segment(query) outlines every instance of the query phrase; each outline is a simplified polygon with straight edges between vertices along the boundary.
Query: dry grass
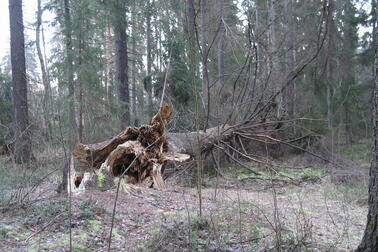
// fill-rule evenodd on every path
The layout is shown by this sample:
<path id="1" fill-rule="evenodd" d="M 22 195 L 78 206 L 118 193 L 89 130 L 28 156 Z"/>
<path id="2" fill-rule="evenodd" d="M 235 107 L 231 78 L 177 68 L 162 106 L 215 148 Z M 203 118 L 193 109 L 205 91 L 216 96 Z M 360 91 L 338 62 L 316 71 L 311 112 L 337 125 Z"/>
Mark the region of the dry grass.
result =
<path id="1" fill-rule="evenodd" d="M 361 238 L 365 223 L 367 208 L 366 202 L 367 186 L 364 182 L 347 182 L 333 183 L 332 177 L 324 172 L 330 169 L 322 163 L 310 162 L 307 157 L 296 158 L 280 160 L 281 168 L 277 173 L 266 173 L 261 169 L 263 178 L 287 179 L 288 175 L 299 181 L 308 176 L 318 179 L 306 180 L 298 185 L 291 183 L 276 183 L 271 180 L 248 180 L 249 175 L 234 168 L 224 169 L 228 178 L 213 177 L 217 174 L 210 174 L 204 179 L 203 198 L 203 217 L 198 217 L 198 197 L 195 189 L 174 184 L 172 180 L 168 180 L 169 188 L 164 191 L 142 188 L 139 195 L 121 195 L 118 202 L 112 247 L 118 251 L 329 251 L 337 249 L 352 249 L 356 247 Z M 44 197 L 48 199 L 25 205 L 15 211 L 8 211 L 1 213 L 0 230 L 0 250 L 5 251 L 63 251 L 69 249 L 68 230 L 68 208 L 67 199 L 56 196 L 55 191 L 60 175 L 60 171 L 53 174 L 30 194 L 32 199 Z M 110 226 L 110 218 L 116 191 L 111 190 L 106 192 L 90 191 L 73 197 L 72 212 L 73 243 L 75 251 L 106 251 Z M 24 188 L 29 188 L 42 176 L 62 165 L 64 158 L 58 155 L 59 151 L 50 149 L 40 153 L 38 169 L 30 171 L 15 167 L 4 159 L 0 159 L 1 187 L 0 193 L 3 199 L 7 197 L 15 185 L 28 178 Z M 305 170 L 296 170 L 291 167 L 301 167 Z M 47 224 L 46 228 L 39 232 Z"/>

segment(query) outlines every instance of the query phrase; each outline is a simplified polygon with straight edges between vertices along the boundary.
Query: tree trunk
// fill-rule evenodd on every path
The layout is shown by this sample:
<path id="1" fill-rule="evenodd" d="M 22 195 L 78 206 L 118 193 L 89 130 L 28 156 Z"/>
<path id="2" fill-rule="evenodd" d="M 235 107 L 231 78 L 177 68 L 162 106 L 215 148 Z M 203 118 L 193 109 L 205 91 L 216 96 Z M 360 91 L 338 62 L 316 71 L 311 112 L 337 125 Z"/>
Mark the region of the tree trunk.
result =
<path id="1" fill-rule="evenodd" d="M 295 50 L 296 44 L 295 18 L 293 8 L 293 0 L 285 0 L 286 23 L 286 36 L 285 40 L 286 44 L 286 75 L 296 66 L 295 60 L 296 52 Z M 286 111 L 289 118 L 294 118 L 295 114 L 296 94 L 296 85 L 294 79 L 289 85 L 285 92 L 285 100 L 284 102 L 286 107 Z"/>
<path id="2" fill-rule="evenodd" d="M 113 38 L 112 29 L 109 24 L 108 26 L 107 24 L 105 43 L 105 47 L 106 55 L 105 53 L 106 63 L 106 90 L 108 106 L 109 106 L 110 110 L 112 110 L 112 106 L 113 106 L 112 102 L 113 98 L 113 84 L 114 70 L 113 53 L 114 49 L 113 44 Z"/>
<path id="3" fill-rule="evenodd" d="M 74 83 L 73 60 L 72 37 L 72 29 L 70 9 L 70 0 L 64 0 L 65 27 L 66 44 L 67 68 L 67 78 L 68 86 L 69 94 L 68 92 L 69 112 L 69 119 L 71 130 L 70 129 L 71 134 L 70 139 L 70 149 L 76 144 L 77 140 L 77 125 L 75 115 L 75 103 L 74 105 L 75 97 Z"/>
<path id="4" fill-rule="evenodd" d="M 328 128 L 331 129 L 332 127 L 332 83 L 333 63 L 333 54 L 334 46 L 333 41 L 335 34 L 335 26 L 333 16 L 334 9 L 334 5 L 333 0 L 329 0 L 329 19 L 328 28 L 327 45 L 326 66 L 326 92 L 327 112 L 327 116 Z"/>
<path id="5" fill-rule="evenodd" d="M 367 222 L 363 238 L 359 246 L 356 251 L 361 252 L 373 252 L 378 251 L 378 185 L 378 45 L 377 38 L 378 40 L 377 22 L 374 18 L 373 40 L 373 44 L 375 49 L 375 78 L 374 95 L 373 99 L 374 105 L 373 120 L 374 126 L 373 133 L 374 147 L 373 160 L 370 169 L 369 196 L 368 202 L 369 208 L 367 218 Z M 373 0 L 372 3 L 373 15 L 376 19 L 377 7 L 377 2 Z"/>
<path id="6" fill-rule="evenodd" d="M 137 102 L 136 81 L 136 75 L 137 71 L 136 66 L 137 59 L 136 44 L 137 29 L 136 14 L 135 6 L 133 4 L 132 15 L 132 27 L 131 44 L 132 56 L 131 65 L 131 69 L 130 73 L 132 77 L 132 112 L 134 119 L 133 125 L 138 126 L 139 124 L 139 120 L 137 110 L 137 106 L 136 102 Z"/>
<path id="7" fill-rule="evenodd" d="M 115 77 L 118 89 L 118 98 L 120 105 L 121 112 L 120 119 L 121 128 L 128 126 L 130 121 L 129 104 L 128 75 L 127 67 L 128 59 L 127 51 L 126 32 L 126 23 L 125 16 L 126 14 L 124 6 L 116 6 L 120 9 L 115 10 L 118 15 L 115 15 L 114 26 L 115 40 L 116 60 L 115 64 L 116 72 Z"/>
<path id="8" fill-rule="evenodd" d="M 84 104 L 83 97 L 83 68 L 84 70 L 83 61 L 84 41 L 81 39 L 80 38 L 79 45 L 79 53 L 78 66 L 80 70 L 78 75 L 79 93 L 78 104 L 79 102 L 79 115 L 78 126 L 79 142 L 83 142 L 83 133 L 84 129 L 83 120 L 83 108 Z"/>
<path id="9" fill-rule="evenodd" d="M 40 30 L 42 22 L 42 17 L 41 0 L 38 0 L 37 18 L 36 35 L 36 44 L 37 52 L 40 64 L 42 76 L 42 82 L 44 87 L 43 104 L 43 133 L 48 141 L 51 137 L 51 128 L 49 112 L 49 98 L 51 95 L 51 91 L 50 82 L 47 74 L 46 67 L 42 53 L 40 42 Z"/>
<path id="10" fill-rule="evenodd" d="M 147 46 L 147 75 L 145 81 L 145 87 L 148 97 L 148 116 L 152 116 L 153 106 L 153 99 L 152 94 L 153 96 L 152 85 L 152 78 L 151 74 L 152 66 L 152 30 L 151 26 L 152 6 L 150 0 L 147 0 L 146 19 L 146 28 L 147 42 L 146 40 Z"/>
<path id="11" fill-rule="evenodd" d="M 14 131 L 16 140 L 15 145 L 15 161 L 18 163 L 27 163 L 30 161 L 31 153 L 31 142 L 29 136 L 28 104 L 27 99 L 27 85 L 26 76 L 25 53 L 24 31 L 22 7 L 22 0 L 9 0 L 10 33 L 11 47 L 12 80 L 13 94 L 13 111 L 14 115 L 13 119 L 14 123 Z"/>
<path id="12" fill-rule="evenodd" d="M 225 36 L 224 15 L 224 0 L 220 0 L 216 2 L 218 3 L 219 16 L 220 28 L 219 32 L 218 49 L 218 80 L 221 87 L 221 89 L 223 89 L 225 82 L 225 67 L 224 62 L 225 42 Z"/>
<path id="13" fill-rule="evenodd" d="M 207 65 L 208 60 L 207 37 L 206 33 L 207 21 L 206 14 L 207 16 L 206 7 L 206 0 L 201 0 L 200 4 L 201 20 L 201 25 L 200 23 L 201 29 L 201 52 L 202 74 L 202 100 L 204 112 L 205 124 L 205 128 L 209 127 L 208 126 L 208 122 L 210 113 L 210 94 L 209 77 Z"/>

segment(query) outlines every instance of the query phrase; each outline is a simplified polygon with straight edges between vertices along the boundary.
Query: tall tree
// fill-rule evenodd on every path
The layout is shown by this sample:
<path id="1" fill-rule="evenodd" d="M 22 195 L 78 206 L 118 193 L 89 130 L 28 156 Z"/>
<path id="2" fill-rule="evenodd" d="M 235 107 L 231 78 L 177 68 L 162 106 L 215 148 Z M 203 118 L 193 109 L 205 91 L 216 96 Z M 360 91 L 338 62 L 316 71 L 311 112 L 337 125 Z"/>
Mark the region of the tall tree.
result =
<path id="1" fill-rule="evenodd" d="M 117 86 L 118 93 L 118 97 L 120 104 L 121 113 L 120 118 L 121 127 L 124 127 L 130 124 L 129 102 L 128 71 L 127 72 L 128 64 L 127 44 L 126 23 L 126 7 L 124 1 L 116 0 L 114 8 L 114 22 L 113 20 L 115 39 L 115 51 L 116 55 L 115 66 L 116 70 L 115 75 L 115 79 Z"/>
<path id="2" fill-rule="evenodd" d="M 360 244 L 356 251 L 359 252 L 373 252 L 378 251 L 378 183 L 378 33 L 376 16 L 377 12 L 377 0 L 372 0 L 373 34 L 373 43 L 375 50 L 375 62 L 374 66 L 375 70 L 374 79 L 375 80 L 373 102 L 374 109 L 373 112 L 373 135 L 374 147 L 373 160 L 371 164 L 369 175 L 370 175 L 369 188 L 368 208 L 367 222 L 365 230 L 364 235 Z"/>
<path id="3" fill-rule="evenodd" d="M 16 139 L 15 146 L 15 161 L 18 163 L 30 162 L 31 150 L 31 142 L 29 136 L 28 102 L 27 97 L 27 84 L 26 75 L 25 52 L 24 29 L 23 23 L 22 0 L 9 0 L 10 33 L 11 47 L 12 80 L 13 92 L 13 111 L 14 115 L 13 119 L 14 123 L 14 131 Z"/>
<path id="4" fill-rule="evenodd" d="M 286 48 L 285 47 L 286 53 L 286 74 L 293 70 L 295 66 L 296 54 L 296 28 L 294 12 L 294 4 L 293 0 L 285 0 L 285 15 L 286 19 L 285 30 L 286 36 L 285 40 Z M 295 114 L 296 87 L 295 79 L 290 84 L 286 90 L 284 98 L 284 102 L 286 107 L 286 112 L 291 119 Z"/>
<path id="5" fill-rule="evenodd" d="M 36 44 L 37 52 L 41 70 L 42 76 L 42 82 L 44 87 L 43 104 L 43 126 L 44 134 L 47 139 L 50 139 L 51 135 L 51 127 L 49 115 L 49 109 L 50 109 L 48 105 L 51 94 L 50 80 L 49 80 L 44 59 L 41 48 L 41 43 L 40 41 L 41 35 L 42 15 L 41 0 L 38 0 L 37 14 L 36 37 Z"/>
<path id="6" fill-rule="evenodd" d="M 137 71 L 136 66 L 137 61 L 136 42 L 137 33 L 138 33 L 137 29 L 136 14 L 136 10 L 135 5 L 133 5 L 131 13 L 131 22 L 132 26 L 131 37 L 131 53 L 132 55 L 130 67 L 132 94 L 132 112 L 134 120 L 133 123 L 135 126 L 139 126 L 139 121 L 137 113 L 137 107 L 136 103 L 137 99 L 136 82 L 136 75 Z"/>
<path id="7" fill-rule="evenodd" d="M 332 127 L 332 121 L 333 117 L 332 112 L 332 100 L 333 84 L 332 86 L 334 75 L 332 75 L 334 70 L 335 60 L 336 60 L 335 53 L 336 47 L 335 49 L 336 37 L 335 39 L 336 33 L 336 26 L 334 18 L 335 9 L 335 5 L 334 0 L 328 0 L 329 10 L 329 19 L 328 23 L 327 44 L 326 60 L 325 64 L 326 78 L 326 96 L 327 114 L 327 118 L 328 128 L 331 129 Z"/>
<path id="8" fill-rule="evenodd" d="M 224 60 L 225 52 L 225 32 L 224 17 L 224 13 L 225 5 L 224 0 L 221 0 L 217 1 L 218 4 L 220 28 L 219 30 L 218 51 L 218 78 L 219 83 L 223 89 L 223 87 L 225 83 L 225 63 L 224 65 L 225 58 Z"/>
<path id="9" fill-rule="evenodd" d="M 151 74 L 152 66 L 152 30 L 151 23 L 152 11 L 153 1 L 151 4 L 151 0 L 147 0 L 146 13 L 145 12 L 146 18 L 146 40 L 147 46 L 146 44 L 147 54 L 147 71 L 146 75 L 147 75 L 144 82 L 145 87 L 148 97 L 148 115 L 151 116 L 153 112 L 153 103 L 152 78 Z"/>
<path id="10" fill-rule="evenodd" d="M 209 81 L 209 77 L 207 64 L 208 62 L 207 36 L 206 33 L 207 29 L 206 26 L 208 25 L 207 18 L 207 14 L 206 10 L 207 6 L 206 4 L 206 0 L 201 0 L 200 2 L 201 24 L 200 22 L 201 40 L 201 54 L 202 76 L 202 99 L 204 111 L 206 115 L 206 118 L 205 129 L 208 125 L 208 119 L 210 112 L 210 102 Z"/>
<path id="11" fill-rule="evenodd" d="M 70 0 L 64 0 L 64 12 L 65 34 L 66 57 L 67 71 L 68 97 L 69 109 L 69 123 L 71 128 L 70 133 L 71 131 L 70 143 L 69 143 L 71 147 L 74 146 L 77 141 L 77 133 L 76 135 L 77 127 L 75 115 L 75 105 L 74 103 L 75 99 L 74 78 L 73 59 L 72 36 L 72 28 L 71 15 L 70 11 L 71 9 L 70 4 Z"/>

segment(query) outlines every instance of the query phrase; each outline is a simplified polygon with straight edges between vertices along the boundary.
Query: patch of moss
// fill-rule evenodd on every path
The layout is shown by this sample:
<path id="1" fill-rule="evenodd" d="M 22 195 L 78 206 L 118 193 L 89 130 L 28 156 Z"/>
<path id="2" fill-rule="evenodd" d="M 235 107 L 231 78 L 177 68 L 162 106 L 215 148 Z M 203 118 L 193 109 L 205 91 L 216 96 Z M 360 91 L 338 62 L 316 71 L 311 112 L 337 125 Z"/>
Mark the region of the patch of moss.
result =
<path id="1" fill-rule="evenodd" d="M 102 173 L 100 172 L 98 175 L 97 184 L 99 188 L 103 188 L 104 186 L 106 176 Z"/>
<path id="2" fill-rule="evenodd" d="M 114 235 L 112 235 L 114 239 L 120 241 L 124 240 L 124 237 L 125 233 L 121 230 L 117 228 L 113 228 L 113 232 L 112 234 Z"/>
<path id="3" fill-rule="evenodd" d="M 87 220 L 86 223 L 87 224 L 90 231 L 93 232 L 99 232 L 101 229 L 101 222 L 96 220 Z"/>
<path id="4" fill-rule="evenodd" d="M 1 224 L 0 227 L 0 238 L 1 238 L 5 239 L 14 237 L 17 233 L 14 231 L 14 227 L 10 225 Z"/>
<path id="5" fill-rule="evenodd" d="M 253 170 L 259 171 L 259 175 L 256 175 L 250 172 L 246 171 L 242 171 L 236 170 L 237 174 L 236 177 L 239 179 L 246 179 L 251 177 L 253 178 L 270 179 L 268 178 L 279 179 L 283 179 L 289 177 L 293 179 L 304 179 L 321 177 L 325 175 L 324 170 L 320 169 L 312 168 L 298 169 L 292 170 L 294 169 L 288 169 L 280 170 L 277 172 L 273 174 L 266 170 L 258 170 L 257 168 Z"/>
<path id="6" fill-rule="evenodd" d="M 27 248 L 26 252 L 38 252 L 38 249 L 34 248 Z"/>

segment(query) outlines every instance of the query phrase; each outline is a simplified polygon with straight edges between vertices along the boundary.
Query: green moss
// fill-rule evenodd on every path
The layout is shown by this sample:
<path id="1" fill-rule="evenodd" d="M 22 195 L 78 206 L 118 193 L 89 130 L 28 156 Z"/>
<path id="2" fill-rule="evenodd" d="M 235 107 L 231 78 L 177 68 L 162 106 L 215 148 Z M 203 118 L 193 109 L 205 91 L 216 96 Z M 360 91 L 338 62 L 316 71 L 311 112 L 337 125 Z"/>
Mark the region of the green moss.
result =
<path id="1" fill-rule="evenodd" d="M 276 179 L 284 179 L 289 177 L 293 179 L 299 179 L 297 180 L 304 179 L 315 178 L 324 176 L 325 174 L 324 170 L 315 168 L 295 169 L 296 170 L 291 169 L 279 170 L 278 172 L 271 174 L 269 171 L 265 170 L 260 170 L 256 168 L 253 170 L 258 171 L 259 175 L 256 175 L 245 170 L 241 171 L 237 169 L 235 170 L 236 176 L 239 179 L 256 178 L 267 179 L 271 178 Z"/>
<path id="2" fill-rule="evenodd" d="M 115 228 L 113 228 L 113 238 L 116 240 L 120 241 L 124 240 L 124 236 L 125 234 L 122 230 Z"/>
<path id="3" fill-rule="evenodd" d="M 105 179 L 106 178 L 104 174 L 100 172 L 98 175 L 98 179 L 97 184 L 99 188 L 103 188 L 104 187 Z"/>
<path id="4" fill-rule="evenodd" d="M 26 252 L 38 252 L 38 249 L 34 248 L 27 248 Z"/>
<path id="5" fill-rule="evenodd" d="M 87 224 L 90 231 L 95 232 L 99 232 L 101 229 L 101 222 L 96 220 L 87 220 L 86 223 Z"/>

